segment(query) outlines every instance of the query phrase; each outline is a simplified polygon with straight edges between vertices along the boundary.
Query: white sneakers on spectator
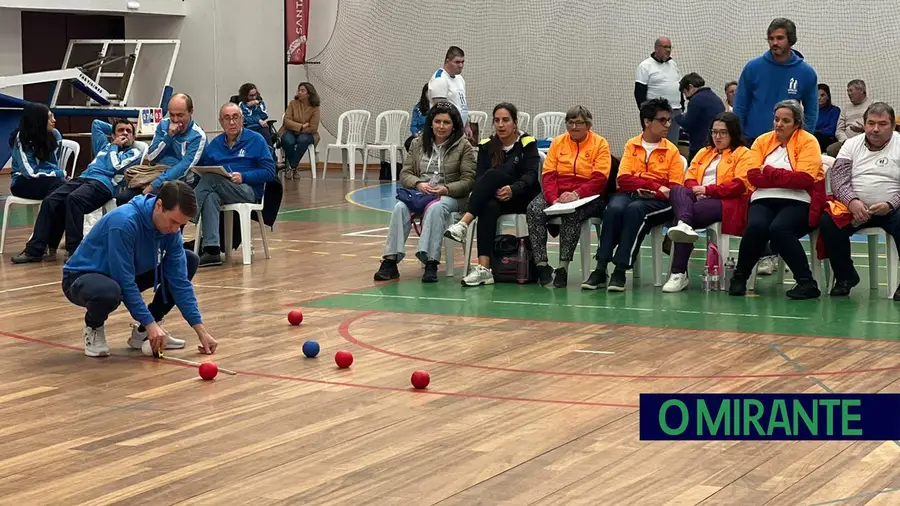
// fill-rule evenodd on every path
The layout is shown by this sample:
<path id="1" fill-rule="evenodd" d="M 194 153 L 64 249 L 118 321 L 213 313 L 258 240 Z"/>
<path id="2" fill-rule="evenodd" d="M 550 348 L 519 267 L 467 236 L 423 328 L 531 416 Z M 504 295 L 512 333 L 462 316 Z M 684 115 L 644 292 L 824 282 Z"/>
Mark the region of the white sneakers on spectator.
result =
<path id="1" fill-rule="evenodd" d="M 669 278 L 662 288 L 663 293 L 676 293 L 684 290 L 688 288 L 690 284 L 690 280 L 686 273 L 672 273 Z"/>
<path id="2" fill-rule="evenodd" d="M 138 330 L 139 328 L 139 324 L 132 324 L 132 329 L 131 336 L 128 341 L 128 346 L 134 349 L 142 349 L 143 342 L 148 339 L 146 330 L 142 332 Z M 166 349 L 183 349 L 186 341 L 176 338 L 166 331 L 165 331 L 167 338 Z"/>
<path id="3" fill-rule="evenodd" d="M 778 256 L 768 256 L 760 259 L 757 265 L 757 275 L 770 275 L 774 273 L 777 267 L 778 261 Z"/>
<path id="4" fill-rule="evenodd" d="M 476 264 L 471 267 L 470 273 L 462 279 L 462 285 L 472 287 L 477 286 L 494 284 L 494 279 L 491 270 L 479 264 Z"/>
<path id="5" fill-rule="evenodd" d="M 467 230 L 468 226 L 462 222 L 457 222 L 449 227 L 445 232 L 444 236 L 453 240 L 460 243 L 464 242 L 467 234 Z"/>
<path id="6" fill-rule="evenodd" d="M 675 243 L 687 243 L 694 244 L 698 239 L 698 235 L 691 226 L 680 220 L 677 225 L 668 229 L 668 237 Z"/>
<path id="7" fill-rule="evenodd" d="M 85 345 L 84 352 L 86 356 L 93 357 L 105 357 L 109 356 L 109 348 L 106 340 L 105 331 L 105 327 L 93 328 L 86 326 L 84 329 L 84 341 Z"/>

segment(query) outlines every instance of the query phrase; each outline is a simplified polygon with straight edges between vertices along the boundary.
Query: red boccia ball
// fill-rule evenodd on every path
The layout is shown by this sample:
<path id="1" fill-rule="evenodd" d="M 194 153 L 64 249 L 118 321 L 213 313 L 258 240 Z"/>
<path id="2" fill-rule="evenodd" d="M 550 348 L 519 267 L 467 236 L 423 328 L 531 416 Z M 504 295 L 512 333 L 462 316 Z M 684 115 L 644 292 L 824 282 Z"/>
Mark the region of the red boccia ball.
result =
<path id="1" fill-rule="evenodd" d="M 200 377 L 204 380 L 210 380 L 214 379 L 217 375 L 218 369 L 217 365 L 213 362 L 206 362 L 201 364 L 199 368 L 199 373 Z"/>
<path id="2" fill-rule="evenodd" d="M 334 357 L 336 365 L 340 368 L 349 368 L 353 362 L 353 355 L 348 351 L 342 351 L 337 352 Z"/>
<path id="3" fill-rule="evenodd" d="M 430 382 L 430 377 L 428 372 L 421 370 L 417 370 L 412 374 L 411 381 L 412 386 L 417 389 L 426 389 Z"/>
<path id="4" fill-rule="evenodd" d="M 288 315 L 288 320 L 291 325 L 300 325 L 303 320 L 303 313 L 298 310 L 291 310 Z"/>

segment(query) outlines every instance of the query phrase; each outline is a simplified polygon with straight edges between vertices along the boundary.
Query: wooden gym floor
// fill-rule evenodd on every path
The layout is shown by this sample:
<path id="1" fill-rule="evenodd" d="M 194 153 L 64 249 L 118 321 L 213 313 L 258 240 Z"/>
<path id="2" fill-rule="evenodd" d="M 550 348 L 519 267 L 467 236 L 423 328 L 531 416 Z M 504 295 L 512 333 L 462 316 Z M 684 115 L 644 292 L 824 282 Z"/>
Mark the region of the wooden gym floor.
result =
<path id="1" fill-rule="evenodd" d="M 14 211 L 0 274 L 0 504 L 234 504 L 509 505 L 690 504 L 898 504 L 900 497 L 900 442 L 641 442 L 638 437 L 638 395 L 643 392 L 900 392 L 899 305 L 862 285 L 846 300 L 786 301 L 774 277 L 760 279 L 757 297 L 738 298 L 700 291 L 698 278 L 688 293 L 663 295 L 653 287 L 649 270 L 624 294 L 582 293 L 576 257 L 567 291 L 506 284 L 463 290 L 458 276 L 423 286 L 417 264 L 404 261 L 399 282 L 374 284 L 389 214 L 376 209 L 392 205 L 390 185 L 349 193 L 365 185 L 334 178 L 313 183 L 306 172 L 300 181 L 288 181 L 282 213 L 271 237 L 272 259 L 265 260 L 257 237 L 255 262 L 200 270 L 194 281 L 206 324 L 221 346 L 212 360 L 240 374 L 203 382 L 192 368 L 147 359 L 126 348 L 130 319 L 122 307 L 106 325 L 113 357 L 93 360 L 81 354 L 82 310 L 68 303 L 60 290 L 61 262 L 11 266 L 7 257 L 20 251 L 29 234 L 30 212 Z M 188 348 L 169 355 L 203 361 L 194 349 L 195 337 L 175 310 L 166 327 L 188 341 Z M 428 370 L 433 380 L 427 391 L 412 391 L 408 379 L 415 369 Z M 356 360 L 350 370 L 336 369 L 332 357 L 339 348 L 352 351 Z M 301 344 L 316 339 L 323 348 L 317 359 L 303 359 Z M 285 314 L 295 308 L 304 311 L 304 324 L 291 328 Z M 865 249 L 856 244 L 857 265 L 866 280 Z"/>

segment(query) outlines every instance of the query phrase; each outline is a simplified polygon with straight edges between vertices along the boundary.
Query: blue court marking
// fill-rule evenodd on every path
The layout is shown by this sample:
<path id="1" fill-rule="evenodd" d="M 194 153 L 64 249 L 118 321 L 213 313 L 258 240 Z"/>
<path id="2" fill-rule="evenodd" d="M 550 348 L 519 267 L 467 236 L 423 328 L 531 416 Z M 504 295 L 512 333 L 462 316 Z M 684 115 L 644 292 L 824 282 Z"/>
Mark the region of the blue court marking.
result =
<path id="1" fill-rule="evenodd" d="M 366 187 L 355 190 L 347 194 L 346 199 L 349 202 L 364 208 L 388 212 L 392 211 L 396 203 L 396 191 L 400 183 L 385 183 L 380 185 Z M 854 234 L 851 239 L 852 242 L 867 243 L 867 237 L 859 234 Z M 885 242 L 883 236 L 878 236 L 879 243 L 884 244 Z M 703 235 L 706 233 L 701 231 L 699 234 Z"/>

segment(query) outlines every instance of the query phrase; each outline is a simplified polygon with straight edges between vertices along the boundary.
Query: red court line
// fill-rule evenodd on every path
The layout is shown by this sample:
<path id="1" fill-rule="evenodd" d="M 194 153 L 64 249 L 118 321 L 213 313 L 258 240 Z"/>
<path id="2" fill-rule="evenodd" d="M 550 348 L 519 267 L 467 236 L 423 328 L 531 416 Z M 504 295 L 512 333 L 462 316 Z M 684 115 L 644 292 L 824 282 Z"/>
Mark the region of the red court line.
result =
<path id="1" fill-rule="evenodd" d="M 484 370 L 529 374 L 556 376 L 614 378 L 623 379 L 727 379 L 732 380 L 747 379 L 807 377 L 853 375 L 900 370 L 900 366 L 866 369 L 839 371 L 815 371 L 788 373 L 727 375 L 651 375 L 622 374 L 612 373 L 585 373 L 512 368 L 474 364 L 434 359 L 396 352 L 375 346 L 360 340 L 352 335 L 349 328 L 353 323 L 381 312 L 377 311 L 367 311 L 349 317 L 342 322 L 339 328 L 340 335 L 350 343 L 372 351 L 399 358 L 441 365 L 446 365 Z"/>
<path id="2" fill-rule="evenodd" d="M 484 400 L 507 401 L 562 405 L 640 409 L 637 405 L 627 404 L 564 400 L 491 395 L 459 392 L 450 392 L 430 390 L 418 390 L 411 388 L 404 388 L 315 379 L 296 376 L 248 371 L 235 371 L 239 375 L 259 378 L 292 381 L 325 385 L 349 387 L 368 390 L 398 392 L 420 395 L 429 395 Z M 68 350 L 83 352 L 83 347 L 68 345 L 37 338 L 29 337 L 0 330 L 0 335 L 13 339 L 31 343 L 45 345 Z M 111 358 L 123 358 L 133 360 L 137 360 L 171 366 L 194 368 L 194 366 L 170 361 L 158 361 L 150 357 L 141 356 L 111 355 Z"/>

